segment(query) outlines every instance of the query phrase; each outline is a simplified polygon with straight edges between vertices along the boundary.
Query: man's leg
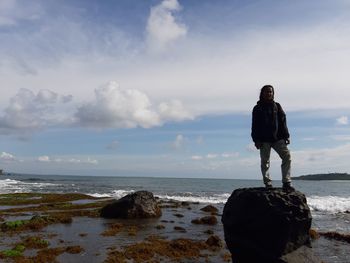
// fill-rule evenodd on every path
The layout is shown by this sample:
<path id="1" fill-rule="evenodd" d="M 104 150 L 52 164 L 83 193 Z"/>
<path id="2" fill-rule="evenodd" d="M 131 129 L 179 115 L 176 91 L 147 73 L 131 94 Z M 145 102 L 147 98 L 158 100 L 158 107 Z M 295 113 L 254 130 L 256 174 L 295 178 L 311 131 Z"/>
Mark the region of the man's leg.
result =
<path id="1" fill-rule="evenodd" d="M 272 185 L 271 184 L 271 180 L 269 172 L 270 162 L 271 143 L 262 143 L 262 145 L 260 148 L 261 167 L 262 177 L 263 175 L 263 181 L 266 186 Z"/>
<path id="2" fill-rule="evenodd" d="M 282 160 L 281 168 L 282 174 L 282 180 L 283 184 L 290 184 L 291 182 L 291 176 L 290 178 L 291 172 L 291 157 L 290 152 L 284 140 L 280 140 L 278 141 L 272 145 L 272 147 L 278 154 Z"/>

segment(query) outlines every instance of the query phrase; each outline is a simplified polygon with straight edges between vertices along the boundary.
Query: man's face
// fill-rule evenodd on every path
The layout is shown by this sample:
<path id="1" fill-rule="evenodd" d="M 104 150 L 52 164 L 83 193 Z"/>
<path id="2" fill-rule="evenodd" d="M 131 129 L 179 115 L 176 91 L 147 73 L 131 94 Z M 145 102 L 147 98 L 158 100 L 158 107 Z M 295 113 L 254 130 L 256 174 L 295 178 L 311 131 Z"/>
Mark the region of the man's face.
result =
<path id="1" fill-rule="evenodd" d="M 263 92 L 262 96 L 264 100 L 269 101 L 273 100 L 273 89 L 270 87 L 266 88 L 263 91 Z"/>

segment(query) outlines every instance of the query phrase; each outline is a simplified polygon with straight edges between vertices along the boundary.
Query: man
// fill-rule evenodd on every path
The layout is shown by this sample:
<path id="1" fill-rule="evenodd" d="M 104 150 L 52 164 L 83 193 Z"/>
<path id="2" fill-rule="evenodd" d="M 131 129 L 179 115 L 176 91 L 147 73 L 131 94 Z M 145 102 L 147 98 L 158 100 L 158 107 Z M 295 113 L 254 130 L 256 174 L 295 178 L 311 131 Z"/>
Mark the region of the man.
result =
<path id="1" fill-rule="evenodd" d="M 283 189 L 287 191 L 293 191 L 294 189 L 291 185 L 290 171 L 291 167 L 291 157 L 290 152 L 287 146 L 290 142 L 289 138 L 289 134 L 286 122 L 286 116 L 280 104 L 274 101 L 274 88 L 270 85 L 264 85 L 261 90 L 259 100 L 253 109 L 252 118 L 252 128 L 251 135 L 256 148 L 260 150 L 261 164 L 261 169 L 264 183 L 267 188 L 272 188 L 271 179 L 269 173 L 271 147 L 275 150 L 282 160 L 281 171 L 282 169 L 282 175 Z"/>

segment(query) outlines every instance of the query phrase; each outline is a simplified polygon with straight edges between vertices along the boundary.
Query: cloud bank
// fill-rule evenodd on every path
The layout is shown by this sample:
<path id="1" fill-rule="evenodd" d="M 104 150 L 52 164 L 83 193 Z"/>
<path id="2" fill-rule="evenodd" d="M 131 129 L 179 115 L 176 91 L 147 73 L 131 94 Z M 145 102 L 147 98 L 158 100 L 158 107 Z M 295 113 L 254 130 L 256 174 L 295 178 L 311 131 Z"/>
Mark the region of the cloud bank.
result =
<path id="1" fill-rule="evenodd" d="M 110 82 L 109 84 L 95 89 L 95 95 L 94 99 L 79 106 L 72 103 L 73 99 L 72 95 L 62 95 L 47 89 L 41 90 L 36 93 L 28 89 L 20 89 L 15 96 L 11 98 L 9 104 L 4 110 L 3 115 L 0 115 L 0 134 L 30 134 L 34 132 L 54 126 L 63 127 L 69 127 L 76 126 L 100 129 L 109 128 L 137 128 L 135 127 L 150 128 L 160 126 L 167 122 L 179 122 L 187 120 L 192 120 L 195 116 L 178 100 L 171 100 L 168 102 L 161 102 L 157 107 L 153 107 L 150 98 L 144 93 L 139 90 L 133 89 L 121 89 L 119 85 L 115 82 Z"/>
<path id="2" fill-rule="evenodd" d="M 76 158 L 53 158 L 49 156 L 45 155 L 41 156 L 40 155 L 37 159 L 38 162 L 43 163 L 57 163 L 76 164 L 90 164 L 97 165 L 98 163 L 98 161 L 89 157 L 85 158 L 86 159 Z"/>

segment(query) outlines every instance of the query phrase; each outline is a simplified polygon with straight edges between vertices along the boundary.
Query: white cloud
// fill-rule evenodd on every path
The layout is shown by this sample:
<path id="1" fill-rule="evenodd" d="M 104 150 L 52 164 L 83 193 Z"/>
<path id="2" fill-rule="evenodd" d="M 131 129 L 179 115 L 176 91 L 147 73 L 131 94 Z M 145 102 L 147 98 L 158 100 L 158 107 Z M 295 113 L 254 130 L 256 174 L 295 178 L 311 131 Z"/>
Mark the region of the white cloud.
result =
<path id="1" fill-rule="evenodd" d="M 179 134 L 178 134 L 175 139 L 176 140 L 172 143 L 172 147 L 175 149 L 179 149 L 183 147 L 184 147 L 185 139 L 185 137 L 183 135 Z"/>
<path id="2" fill-rule="evenodd" d="M 225 153 L 221 154 L 221 157 L 226 158 L 228 158 L 239 157 L 239 153 L 237 152 L 233 152 L 235 153 Z"/>
<path id="3" fill-rule="evenodd" d="M 218 157 L 218 155 L 216 154 L 207 154 L 206 157 L 208 159 L 214 159 Z"/>
<path id="4" fill-rule="evenodd" d="M 6 162 L 11 162 L 16 160 L 15 156 L 9 153 L 5 152 L 1 152 L 0 156 L 0 160 Z"/>
<path id="5" fill-rule="evenodd" d="M 202 160 L 203 158 L 203 156 L 198 155 L 195 155 L 191 156 L 191 159 L 194 160 Z"/>
<path id="6" fill-rule="evenodd" d="M 97 165 L 98 163 L 98 161 L 94 159 L 91 159 L 89 156 L 88 158 L 84 160 L 73 158 L 72 158 L 67 161 L 68 163 L 79 164 L 90 164 Z"/>
<path id="7" fill-rule="evenodd" d="M 50 157 L 48 156 L 39 156 L 38 159 L 39 162 L 51 162 Z"/>
<path id="8" fill-rule="evenodd" d="M 347 116 L 342 116 L 336 119 L 336 123 L 339 125 L 347 125 L 349 123 L 348 118 Z"/>
<path id="9" fill-rule="evenodd" d="M 19 133 L 29 133 L 53 124 L 57 124 L 62 121 L 59 113 L 54 108 L 59 105 L 59 100 L 61 97 L 56 93 L 49 90 L 41 90 L 36 94 L 30 90 L 26 89 L 20 89 L 16 95 L 10 99 L 9 105 L 5 108 L 4 113 L 0 118 L 0 133 L 4 134 Z"/>
<path id="10" fill-rule="evenodd" d="M 159 126 L 161 122 L 158 114 L 151 109 L 151 103 L 147 95 L 137 90 L 122 90 L 116 82 L 111 82 L 106 86 L 95 89 L 95 101 L 93 102 L 87 103 L 78 108 L 76 115 L 79 124 L 83 126 L 102 128 L 107 128 L 111 127 L 120 128 L 134 128 L 138 126 L 145 128 L 149 128 L 153 126 Z"/>
<path id="11" fill-rule="evenodd" d="M 301 139 L 304 141 L 313 141 L 317 140 L 313 137 L 306 137 Z"/>
<path id="12" fill-rule="evenodd" d="M 72 158 L 53 158 L 49 156 L 45 155 L 37 157 L 37 161 L 44 163 L 55 163 L 80 164 L 90 164 L 97 165 L 98 163 L 99 162 L 95 159 L 88 157 L 84 159 L 82 158 L 70 157 Z"/>
<path id="13" fill-rule="evenodd" d="M 98 160 L 90 158 L 86 159 L 88 160 L 82 161 L 88 164 L 98 165 L 96 164 L 98 164 Z"/>
<path id="14" fill-rule="evenodd" d="M 239 157 L 239 153 L 237 152 L 233 152 L 235 153 L 227 153 L 217 154 L 209 153 L 204 156 L 200 155 L 195 155 L 191 156 L 191 159 L 194 160 L 201 160 L 205 159 L 212 160 L 221 158 L 226 159 L 228 158 Z M 225 162 L 219 161 L 221 162 L 219 163 L 227 163 Z"/>
<path id="15" fill-rule="evenodd" d="M 163 120 L 176 121 L 190 120 L 194 119 L 194 116 L 187 110 L 185 108 L 181 101 L 177 100 L 173 100 L 167 103 L 166 102 L 160 103 L 159 108 L 158 106 L 160 116 Z"/>
<path id="16" fill-rule="evenodd" d="M 144 93 L 135 89 L 121 89 L 116 82 L 110 82 L 108 85 L 95 89 L 95 101 L 87 103 L 78 108 L 76 115 L 76 120 L 79 125 L 96 128 L 134 128 L 136 127 L 149 128 L 162 125 L 166 121 L 176 120 L 177 121 L 193 118 L 189 112 L 185 110 L 181 102 L 177 101 L 173 101 L 169 103 L 161 103 L 159 107 L 160 112 L 158 112 L 152 108 L 152 104 L 148 96 Z"/>
<path id="17" fill-rule="evenodd" d="M 169 45 L 178 39 L 185 36 L 187 32 L 187 28 L 185 25 L 178 22 L 176 20 L 173 13 L 182 9 L 177 0 L 163 0 L 160 4 L 151 8 L 151 12 L 147 22 L 146 33 L 147 31 L 147 39 L 150 50 L 154 52 L 161 52 L 165 50 Z"/>

